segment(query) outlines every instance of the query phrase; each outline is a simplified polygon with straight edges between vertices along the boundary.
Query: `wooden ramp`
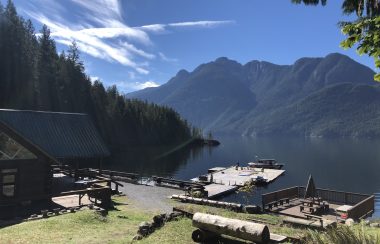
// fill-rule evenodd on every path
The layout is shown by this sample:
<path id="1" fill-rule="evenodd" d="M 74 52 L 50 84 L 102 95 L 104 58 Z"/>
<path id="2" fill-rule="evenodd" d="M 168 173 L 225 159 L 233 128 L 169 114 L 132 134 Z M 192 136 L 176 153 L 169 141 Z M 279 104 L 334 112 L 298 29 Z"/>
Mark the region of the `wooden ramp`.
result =
<path id="1" fill-rule="evenodd" d="M 239 188 L 236 186 L 231 186 L 220 184 L 211 184 L 205 186 L 205 189 L 208 193 L 208 197 L 209 199 L 213 199 L 223 195 L 225 195 L 232 192 L 237 190 Z"/>

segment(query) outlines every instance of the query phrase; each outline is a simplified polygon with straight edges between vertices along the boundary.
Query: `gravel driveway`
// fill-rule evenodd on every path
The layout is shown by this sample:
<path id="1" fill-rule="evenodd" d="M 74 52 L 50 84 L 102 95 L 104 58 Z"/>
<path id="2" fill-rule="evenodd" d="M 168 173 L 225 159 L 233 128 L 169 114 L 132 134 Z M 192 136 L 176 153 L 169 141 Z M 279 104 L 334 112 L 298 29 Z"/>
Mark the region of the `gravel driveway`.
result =
<path id="1" fill-rule="evenodd" d="M 168 213 L 172 211 L 172 205 L 168 197 L 174 194 L 183 194 L 184 191 L 176 189 L 147 185 L 138 185 L 129 183 L 121 182 L 124 186 L 123 187 L 119 187 L 119 191 L 123 192 L 127 197 L 128 201 L 132 204 L 139 208 L 142 208 L 150 211 L 164 213 L 164 212 Z"/>

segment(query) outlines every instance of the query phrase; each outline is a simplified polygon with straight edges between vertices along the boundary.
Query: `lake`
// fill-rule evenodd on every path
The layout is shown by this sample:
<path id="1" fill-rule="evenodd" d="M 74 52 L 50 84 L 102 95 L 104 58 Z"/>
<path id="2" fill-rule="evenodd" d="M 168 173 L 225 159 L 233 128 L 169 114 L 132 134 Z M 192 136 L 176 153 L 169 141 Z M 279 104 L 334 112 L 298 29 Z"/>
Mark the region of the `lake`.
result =
<path id="1" fill-rule="evenodd" d="M 167 156 L 162 156 L 166 151 L 170 151 L 170 147 L 157 148 L 143 149 L 135 149 L 118 154 L 112 161 L 111 168 L 130 172 L 136 172 L 147 176 L 158 175 L 188 180 L 206 172 L 210 168 L 217 166 L 230 166 L 239 163 L 243 166 L 248 162 L 255 160 L 256 155 L 260 158 L 276 158 L 280 163 L 284 163 L 285 174 L 266 187 L 262 187 L 257 189 L 251 201 L 259 204 L 259 197 L 261 193 L 298 185 L 306 185 L 309 174 L 312 174 L 317 187 L 345 191 L 361 193 L 380 193 L 380 140 L 360 139 L 335 139 L 313 138 L 280 138 L 217 137 L 221 145 L 211 148 L 205 147 L 192 150 L 182 150 Z M 229 201 L 243 201 L 240 193 L 223 198 Z M 380 209 L 380 198 L 375 205 Z M 379 211 L 375 214 L 380 217 Z"/>

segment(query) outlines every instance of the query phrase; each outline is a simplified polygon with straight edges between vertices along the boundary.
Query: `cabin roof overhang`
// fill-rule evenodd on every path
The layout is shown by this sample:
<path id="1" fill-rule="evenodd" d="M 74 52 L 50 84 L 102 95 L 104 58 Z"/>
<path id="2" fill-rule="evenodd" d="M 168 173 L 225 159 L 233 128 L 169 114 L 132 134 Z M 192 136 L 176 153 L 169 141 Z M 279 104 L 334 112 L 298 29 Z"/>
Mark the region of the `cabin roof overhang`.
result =
<path id="1" fill-rule="evenodd" d="M 7 110 L 0 109 L 0 130 L 7 134 L 13 139 L 38 156 L 47 158 L 54 163 L 58 163 L 62 161 L 77 159 L 98 159 L 108 157 L 110 153 L 91 120 L 87 114 L 71 113 L 42 112 L 36 111 Z"/>

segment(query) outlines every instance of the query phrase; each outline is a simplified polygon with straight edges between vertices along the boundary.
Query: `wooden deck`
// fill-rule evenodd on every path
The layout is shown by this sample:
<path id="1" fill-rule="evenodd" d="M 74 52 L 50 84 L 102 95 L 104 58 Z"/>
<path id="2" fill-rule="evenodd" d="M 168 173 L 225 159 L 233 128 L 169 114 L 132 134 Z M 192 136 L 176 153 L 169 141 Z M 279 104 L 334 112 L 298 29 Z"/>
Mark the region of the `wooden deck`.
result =
<path id="1" fill-rule="evenodd" d="M 233 166 L 220 171 L 218 171 L 212 174 L 208 174 L 208 180 L 211 181 L 211 176 L 214 183 L 229 186 L 237 186 L 239 187 L 252 180 L 254 181 L 258 176 L 267 179 L 267 184 L 273 181 L 280 176 L 285 172 L 285 170 L 271 169 L 252 168 L 248 167 L 237 167 Z M 191 180 L 197 182 L 199 181 L 197 177 Z"/>
<path id="2" fill-rule="evenodd" d="M 229 193 L 237 190 L 239 188 L 236 186 L 229 186 L 221 184 L 211 184 L 205 186 L 205 189 L 208 193 L 208 197 L 209 199 L 213 199 L 218 197 Z"/>
<path id="3" fill-rule="evenodd" d="M 270 212 L 296 218 L 300 218 L 305 219 L 306 217 L 305 213 L 304 213 L 300 211 L 300 207 L 302 204 L 300 200 L 301 199 L 292 199 L 289 204 L 280 205 L 277 207 L 273 207 L 270 211 Z M 329 211 L 318 215 L 319 216 L 326 220 L 332 221 L 336 221 L 339 216 L 336 212 L 336 209 L 341 206 L 343 205 L 341 204 L 329 203 Z"/>
<path id="4" fill-rule="evenodd" d="M 79 205 L 79 195 L 67 195 L 69 196 L 56 197 L 52 198 L 52 201 L 57 204 L 65 208 L 77 207 L 90 204 L 92 203 L 88 200 L 88 198 L 86 194 L 81 200 L 81 205 Z"/>

